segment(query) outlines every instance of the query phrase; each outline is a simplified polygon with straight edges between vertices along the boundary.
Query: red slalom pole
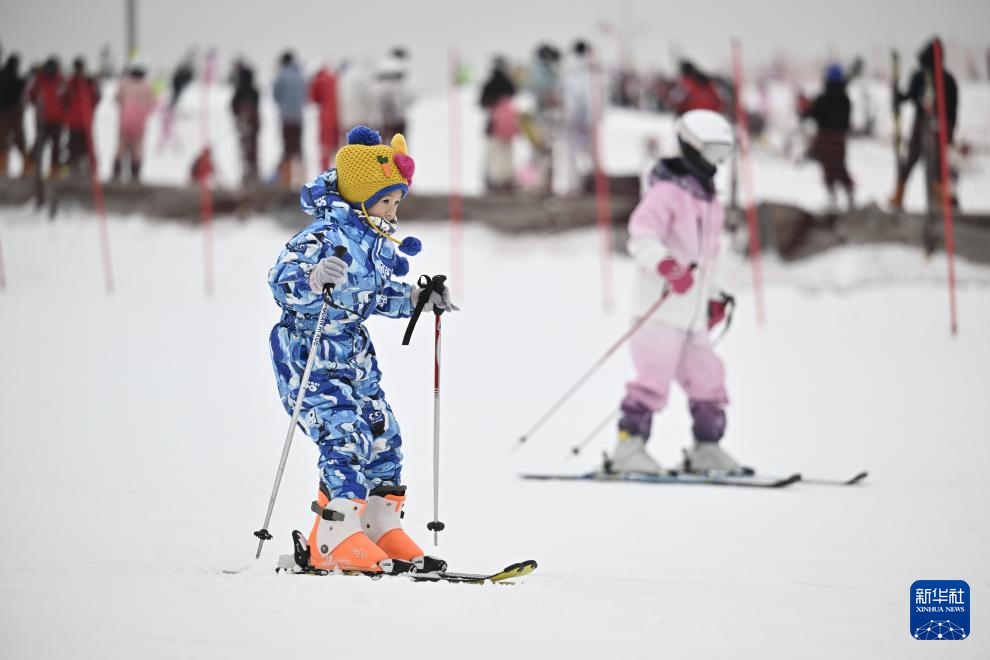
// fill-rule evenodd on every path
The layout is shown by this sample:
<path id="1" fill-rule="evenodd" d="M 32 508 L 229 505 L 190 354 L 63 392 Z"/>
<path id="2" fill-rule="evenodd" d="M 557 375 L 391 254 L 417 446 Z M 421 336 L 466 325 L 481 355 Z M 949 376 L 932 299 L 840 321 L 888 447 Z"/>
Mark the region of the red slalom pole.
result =
<path id="1" fill-rule="evenodd" d="M 94 205 L 98 216 L 103 271 L 106 290 L 108 294 L 112 294 L 114 290 L 114 284 L 111 259 L 109 238 L 103 189 L 99 177 L 98 162 L 94 146 L 93 134 L 93 127 L 92 98 L 88 83 L 83 88 L 83 109 L 86 126 L 87 153 L 89 161 L 91 187 Z"/>
<path id="2" fill-rule="evenodd" d="M 592 150 L 595 173 L 596 217 L 599 230 L 602 282 L 603 310 L 608 313 L 612 311 L 614 303 L 611 252 L 612 254 L 612 222 L 610 204 L 610 184 L 603 170 L 601 137 L 604 109 L 604 99 L 602 77 L 593 49 L 591 57 L 593 117 L 592 130 Z"/>
<path id="3" fill-rule="evenodd" d="M 742 102 L 742 92 L 743 84 L 742 73 L 741 50 L 738 40 L 732 40 L 733 72 L 734 76 L 736 124 L 743 174 L 743 179 L 746 199 L 745 204 L 749 230 L 749 252 L 753 276 L 754 292 L 757 309 L 757 322 L 762 326 L 765 322 L 765 312 L 762 285 L 762 274 L 759 229 L 755 205 L 755 198 L 752 167 L 749 151 L 749 139 L 746 114 Z"/>
<path id="4" fill-rule="evenodd" d="M 460 84 L 460 63 L 458 51 L 452 49 L 449 54 L 450 83 L 449 100 L 449 119 L 448 123 L 449 137 L 450 188 L 448 198 L 448 213 L 451 225 L 452 278 L 457 282 L 463 297 L 465 291 L 463 263 L 463 206 L 461 173 L 462 165 L 461 93 Z"/>
<path id="5" fill-rule="evenodd" d="M 210 183 L 213 167 L 212 153 L 209 158 L 209 169 L 199 174 L 201 198 L 201 218 L 204 241 L 204 249 L 203 254 L 204 264 L 205 293 L 208 298 L 212 298 L 214 293 L 214 271 L 212 221 L 212 194 Z M 215 58 L 215 52 L 211 50 L 206 55 L 203 78 L 201 88 L 201 140 L 204 152 L 210 148 L 209 89 L 214 72 Z"/>
<path id="6" fill-rule="evenodd" d="M 948 125 L 946 113 L 945 88 L 941 40 L 937 39 L 933 42 L 936 91 L 937 97 L 939 132 L 940 173 L 942 184 L 942 197 L 945 232 L 945 244 L 947 256 L 950 306 L 950 326 L 952 335 L 958 335 L 958 327 L 956 293 L 956 283 L 954 263 L 954 220 L 952 206 L 952 192 L 948 161 L 947 136 Z"/>

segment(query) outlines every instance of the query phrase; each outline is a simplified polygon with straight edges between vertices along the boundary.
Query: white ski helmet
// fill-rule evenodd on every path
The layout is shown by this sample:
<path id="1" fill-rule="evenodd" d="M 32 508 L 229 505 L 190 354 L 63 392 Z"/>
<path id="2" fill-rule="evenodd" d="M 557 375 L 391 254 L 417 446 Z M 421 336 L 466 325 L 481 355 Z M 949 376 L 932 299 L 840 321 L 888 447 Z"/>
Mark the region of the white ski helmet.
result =
<path id="1" fill-rule="evenodd" d="M 689 159 L 697 154 L 709 167 L 717 167 L 732 152 L 734 140 L 732 127 L 722 115 L 710 110 L 699 109 L 686 112 L 676 120 L 675 127 L 677 137 L 682 149 L 682 155 Z"/>

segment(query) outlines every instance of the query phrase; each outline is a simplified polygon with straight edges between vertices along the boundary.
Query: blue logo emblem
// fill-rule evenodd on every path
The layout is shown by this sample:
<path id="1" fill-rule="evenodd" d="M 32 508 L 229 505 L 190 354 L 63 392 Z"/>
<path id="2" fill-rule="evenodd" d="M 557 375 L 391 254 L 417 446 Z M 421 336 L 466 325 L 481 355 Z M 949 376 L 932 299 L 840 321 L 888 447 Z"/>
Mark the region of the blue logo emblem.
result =
<path id="1" fill-rule="evenodd" d="M 912 636 L 918 640 L 965 640 L 970 634 L 970 587 L 964 580 L 920 580 L 913 583 L 910 590 L 910 623 Z"/>

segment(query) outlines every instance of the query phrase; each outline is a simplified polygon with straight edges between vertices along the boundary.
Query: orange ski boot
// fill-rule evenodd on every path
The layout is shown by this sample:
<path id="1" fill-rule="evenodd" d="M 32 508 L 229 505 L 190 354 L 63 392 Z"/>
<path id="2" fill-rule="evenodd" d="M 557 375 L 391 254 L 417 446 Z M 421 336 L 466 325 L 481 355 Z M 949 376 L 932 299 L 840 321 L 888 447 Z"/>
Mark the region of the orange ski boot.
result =
<path id="1" fill-rule="evenodd" d="M 390 558 L 361 530 L 361 515 L 367 504 L 361 499 L 336 498 L 330 499 L 321 483 L 317 501 L 313 502 L 312 510 L 318 515 L 308 540 L 311 568 L 332 571 L 338 569 L 345 571 L 382 572 L 381 562 Z"/>
<path id="2" fill-rule="evenodd" d="M 411 562 L 416 566 L 416 570 L 428 572 L 446 570 L 447 566 L 443 560 L 424 554 L 423 550 L 409 537 L 402 527 L 401 520 L 404 515 L 403 508 L 405 501 L 406 486 L 379 486 L 370 492 L 365 510 L 362 516 L 362 527 L 372 541 L 391 558 Z"/>

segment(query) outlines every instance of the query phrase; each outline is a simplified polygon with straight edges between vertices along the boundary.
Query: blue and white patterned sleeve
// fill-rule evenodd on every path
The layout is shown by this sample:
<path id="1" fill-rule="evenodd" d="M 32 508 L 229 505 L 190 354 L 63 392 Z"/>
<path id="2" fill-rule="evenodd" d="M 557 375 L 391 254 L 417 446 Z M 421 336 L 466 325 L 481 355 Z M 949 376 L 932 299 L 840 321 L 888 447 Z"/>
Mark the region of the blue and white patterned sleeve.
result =
<path id="1" fill-rule="evenodd" d="M 321 295 L 310 288 L 308 280 L 313 267 L 322 259 L 333 254 L 336 246 L 345 244 L 337 226 L 331 217 L 327 216 L 322 222 L 312 224 L 290 240 L 280 254 L 276 262 L 269 272 L 269 285 L 276 300 L 282 307 L 289 308 L 298 313 L 318 313 L 322 302 Z"/>
<path id="2" fill-rule="evenodd" d="M 374 313 L 380 315 L 392 318 L 408 318 L 412 312 L 412 305 L 410 297 L 412 285 L 407 283 L 392 279 L 388 282 L 378 296 Z"/>

